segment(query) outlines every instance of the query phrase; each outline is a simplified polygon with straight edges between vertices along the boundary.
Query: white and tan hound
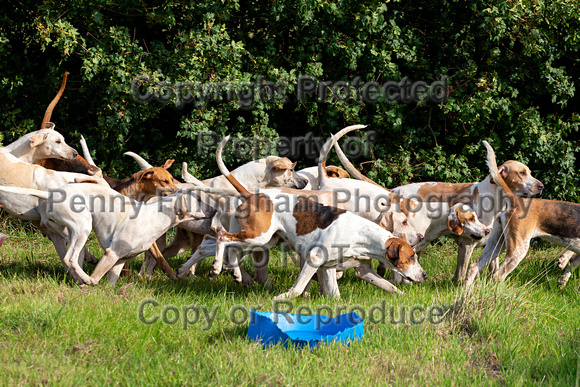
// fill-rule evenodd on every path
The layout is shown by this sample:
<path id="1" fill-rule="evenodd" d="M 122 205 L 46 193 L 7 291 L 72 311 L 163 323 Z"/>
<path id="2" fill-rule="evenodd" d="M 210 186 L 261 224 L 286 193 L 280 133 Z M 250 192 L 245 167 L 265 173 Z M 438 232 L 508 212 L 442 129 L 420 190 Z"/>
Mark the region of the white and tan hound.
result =
<path id="1" fill-rule="evenodd" d="M 472 285 L 476 276 L 489 262 L 500 254 L 505 247 L 506 253 L 505 258 L 498 271 L 494 273 L 493 278 L 502 282 L 517 266 L 525 257 L 530 246 L 531 239 L 537 237 L 559 245 L 573 251 L 577 254 L 580 253 L 580 204 L 561 201 L 517 197 L 505 181 L 501 173 L 497 168 L 494 151 L 488 143 L 483 141 L 488 151 L 487 162 L 491 171 L 492 177 L 506 193 L 508 200 L 508 208 L 497 217 L 490 237 L 483 252 L 476 262 L 470 266 L 467 278 L 467 286 Z"/>

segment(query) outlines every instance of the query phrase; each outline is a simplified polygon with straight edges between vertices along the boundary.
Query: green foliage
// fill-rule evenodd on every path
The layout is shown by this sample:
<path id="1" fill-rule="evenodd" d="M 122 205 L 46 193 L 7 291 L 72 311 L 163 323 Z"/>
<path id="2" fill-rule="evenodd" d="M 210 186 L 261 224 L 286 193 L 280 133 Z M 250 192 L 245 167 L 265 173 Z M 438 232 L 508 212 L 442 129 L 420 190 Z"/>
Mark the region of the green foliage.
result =
<path id="1" fill-rule="evenodd" d="M 453 1 L 444 0 L 411 2 L 279 0 L 269 2 L 247 1 L 92 1 L 65 0 L 58 3 L 25 1 L 8 4 L 0 25 L 0 91 L 4 99 L 0 111 L 3 144 L 37 127 L 45 109 L 58 88 L 64 70 L 70 71 L 69 85 L 52 118 L 73 145 L 81 134 L 85 135 L 99 165 L 110 175 L 125 175 L 136 169 L 121 153 L 132 149 L 158 165 L 168 158 L 189 162 L 193 173 L 206 178 L 217 172 L 213 158 L 198 154 L 197 134 L 209 131 L 259 137 L 298 136 L 310 131 L 316 136 L 326 136 L 349 124 L 363 123 L 379 133 L 370 162 L 362 165 L 364 172 L 389 187 L 414 181 L 435 180 L 454 182 L 480 180 L 487 174 L 481 140 L 486 139 L 495 147 L 499 160 L 516 159 L 528 164 L 535 175 L 546 184 L 546 197 L 580 201 L 578 169 L 579 106 L 574 90 L 580 75 L 576 53 L 580 51 L 580 10 L 573 1 L 557 0 L 553 2 Z M 382 100 L 375 104 L 347 101 L 296 100 L 297 77 L 306 74 L 322 80 L 351 82 L 357 76 L 365 81 L 398 81 L 404 77 L 429 83 L 448 75 L 449 99 L 440 105 L 429 102 L 405 104 Z M 180 104 L 181 100 L 140 102 L 131 94 L 131 83 L 135 78 L 146 79 L 145 90 L 170 93 L 185 82 L 232 85 L 256 81 L 259 75 L 272 82 L 283 81 L 290 97 L 288 101 L 255 99 L 252 108 L 244 108 L 239 101 Z M 234 165 L 248 160 L 229 156 L 226 161 Z M 313 165 L 313 160 L 301 159 L 301 166 Z M 157 86 L 167 81 L 173 88 Z"/>

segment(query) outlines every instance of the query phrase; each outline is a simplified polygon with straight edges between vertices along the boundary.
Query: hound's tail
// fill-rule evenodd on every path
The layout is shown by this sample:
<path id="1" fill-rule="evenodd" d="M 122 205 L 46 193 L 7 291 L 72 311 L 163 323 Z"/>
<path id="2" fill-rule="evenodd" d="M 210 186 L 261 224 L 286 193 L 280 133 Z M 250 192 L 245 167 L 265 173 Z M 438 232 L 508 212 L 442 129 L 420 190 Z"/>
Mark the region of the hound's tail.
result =
<path id="1" fill-rule="evenodd" d="M 83 151 L 83 155 L 85 159 L 90 165 L 95 166 L 97 166 L 96 165 L 90 154 L 86 141 L 82 135 L 81 136 L 80 143 L 82 151 Z"/>
<path id="2" fill-rule="evenodd" d="M 483 143 L 487 150 L 487 157 L 486 161 L 489 168 L 491 176 L 495 182 L 499 184 L 505 192 L 508 197 L 509 202 L 511 207 L 513 208 L 517 207 L 517 202 L 515 194 L 511 190 L 507 185 L 501 176 L 498 169 L 495 154 L 493 149 L 488 142 L 484 140 Z"/>
<path id="3" fill-rule="evenodd" d="M 357 179 L 380 186 L 380 185 L 367 177 L 361 174 L 348 159 L 342 150 L 338 142 L 337 141 L 334 145 L 335 150 L 342 164 L 349 173 Z"/>
<path id="4" fill-rule="evenodd" d="M 143 158 L 137 154 L 133 152 L 125 152 L 124 155 L 131 157 L 135 160 L 141 169 L 141 170 L 145 170 L 153 168 L 154 167 L 150 164 Z"/>
<path id="5" fill-rule="evenodd" d="M 189 173 L 188 168 L 187 162 L 183 162 L 182 165 L 182 180 L 183 180 L 187 183 L 193 184 L 200 187 L 205 187 L 205 185 L 199 180 Z"/>
<path id="6" fill-rule="evenodd" d="M 319 189 L 323 184 L 324 179 L 325 180 L 329 178 L 326 172 L 326 162 L 327 156 L 330 150 L 338 140 L 347 133 L 354 130 L 366 128 L 366 125 L 362 125 L 352 125 L 344 128 L 335 134 L 330 137 L 322 147 L 318 163 L 318 168 L 320 184 Z"/>
<path id="7" fill-rule="evenodd" d="M 225 145 L 229 141 L 230 136 L 228 135 L 221 141 L 216 151 L 216 161 L 218 165 L 219 170 L 234 187 L 239 193 L 244 194 L 250 194 L 250 192 L 231 174 L 223 162 L 222 157 L 222 152 Z"/>
<path id="8" fill-rule="evenodd" d="M 34 189 L 25 188 L 9 186 L 0 186 L 0 191 L 17 194 L 23 195 L 34 196 L 38 198 L 47 200 L 50 197 L 51 193 L 47 191 L 43 191 Z"/>
<path id="9" fill-rule="evenodd" d="M 66 84 L 68 72 L 65 72 L 64 75 L 60 90 L 59 91 L 55 97 L 51 102 L 47 108 L 40 127 L 41 129 L 45 129 L 45 124 L 49 122 L 51 118 L 52 112 L 54 108 L 58 102 L 64 91 Z"/>

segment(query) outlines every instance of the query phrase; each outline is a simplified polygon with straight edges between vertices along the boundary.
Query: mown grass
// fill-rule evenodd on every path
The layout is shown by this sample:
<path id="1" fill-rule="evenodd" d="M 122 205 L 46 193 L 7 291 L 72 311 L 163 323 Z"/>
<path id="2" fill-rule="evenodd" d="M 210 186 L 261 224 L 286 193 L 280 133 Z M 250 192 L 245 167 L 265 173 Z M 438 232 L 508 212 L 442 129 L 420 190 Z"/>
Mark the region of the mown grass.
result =
<path id="1" fill-rule="evenodd" d="M 326 304 L 329 308 L 360 306 L 367 311 L 382 301 L 396 310 L 395 319 L 400 320 L 400 308 L 441 306 L 447 312 L 441 323 L 412 324 L 407 317 L 402 323 L 372 323 L 367 315 L 364 339 L 348 346 L 338 344 L 326 345 L 316 350 L 275 347 L 265 349 L 245 338 L 248 323 L 236 324 L 230 318 L 230 310 L 238 304 L 246 310 L 257 305 L 272 311 L 272 297 L 287 290 L 297 277 L 298 269 L 292 264 L 284 265 L 278 256 L 270 264 L 273 289 L 248 288 L 233 282 L 227 273 L 214 280 L 206 278 L 211 262 L 204 262 L 194 280 L 174 282 L 158 273 L 148 280 L 133 274 L 113 287 L 103 283 L 96 287 L 78 287 L 66 275 L 53 247 L 37 233 L 13 227 L 10 238 L 0 250 L 0 379 L 3 384 L 125 385 L 152 384 L 273 385 L 352 385 L 357 384 L 410 385 L 531 385 L 578 385 L 580 374 L 580 277 L 575 273 L 562 291 L 556 284 L 560 272 L 555 265 L 561 248 L 536 246 L 504 284 L 490 283 L 483 275 L 470 295 L 451 282 L 456 253 L 454 245 L 448 241 L 429 248 L 422 254 L 422 264 L 431 277 L 424 285 L 404 287 L 404 296 L 392 295 L 359 280 L 349 271 L 339 282 L 342 299 L 328 300 L 318 296 L 316 283 L 310 297 L 301 297 L 293 302 L 294 312 L 299 305 L 314 312 Z M 159 307 L 147 306 L 144 317 L 153 318 L 170 304 L 180 309 L 189 305 L 217 307 L 215 320 L 209 329 L 204 329 L 204 319 L 184 329 L 181 322 L 144 324 L 138 317 L 138 306 L 144 299 L 155 299 Z M 88 248 L 98 257 L 100 250 L 93 237 Z M 184 260 L 183 256 L 169 261 L 175 267 Z M 140 262 L 139 258 L 131 266 L 137 272 Z"/>

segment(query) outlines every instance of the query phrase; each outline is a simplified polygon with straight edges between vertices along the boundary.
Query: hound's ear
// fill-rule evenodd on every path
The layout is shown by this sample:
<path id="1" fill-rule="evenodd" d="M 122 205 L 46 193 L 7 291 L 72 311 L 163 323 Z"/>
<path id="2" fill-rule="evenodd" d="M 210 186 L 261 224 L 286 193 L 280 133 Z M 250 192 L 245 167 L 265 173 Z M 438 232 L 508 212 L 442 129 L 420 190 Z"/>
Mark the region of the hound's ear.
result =
<path id="1" fill-rule="evenodd" d="M 33 148 L 38 146 L 45 142 L 48 135 L 47 133 L 43 134 L 40 133 L 33 136 L 29 139 L 30 145 Z"/>
<path id="2" fill-rule="evenodd" d="M 459 218 L 456 212 L 454 211 L 449 215 L 448 220 L 448 226 L 449 230 L 456 234 L 461 235 L 463 232 L 463 228 Z"/>
<path id="3" fill-rule="evenodd" d="M 162 167 L 167 170 L 168 169 L 171 167 L 174 162 L 174 160 L 172 159 L 168 159 Z"/>
<path id="4" fill-rule="evenodd" d="M 396 266 L 397 262 L 399 258 L 399 250 L 401 246 L 401 245 L 405 243 L 402 239 L 393 237 L 388 239 L 385 243 L 386 253 L 386 257 L 392 264 Z"/>
<path id="5" fill-rule="evenodd" d="M 326 172 L 327 176 L 334 178 L 350 178 L 350 177 L 349 173 L 341 168 L 334 166 L 327 166 L 326 168 Z"/>
<path id="6" fill-rule="evenodd" d="M 393 212 L 389 212 L 388 214 L 382 213 L 384 214 L 381 214 L 379 225 L 386 230 L 392 233 L 394 230 Z"/>
<path id="7" fill-rule="evenodd" d="M 146 171 L 141 171 L 136 174 L 136 181 L 139 182 L 145 178 L 150 178 L 154 173 L 154 171 L 152 170 L 144 170 Z"/>
<path id="8" fill-rule="evenodd" d="M 499 175 L 504 179 L 507 177 L 508 173 L 507 167 L 503 164 L 498 167 L 498 169 Z M 492 184 L 496 184 L 491 175 L 490 176 L 490 183 Z"/>
<path id="9" fill-rule="evenodd" d="M 51 122 L 46 122 L 45 125 L 45 129 L 49 129 L 54 130 L 55 126 L 55 124 Z"/>
<path id="10" fill-rule="evenodd" d="M 502 165 L 498 167 L 498 171 L 500 176 L 504 179 L 506 178 L 508 173 L 507 168 L 505 165 Z"/>

